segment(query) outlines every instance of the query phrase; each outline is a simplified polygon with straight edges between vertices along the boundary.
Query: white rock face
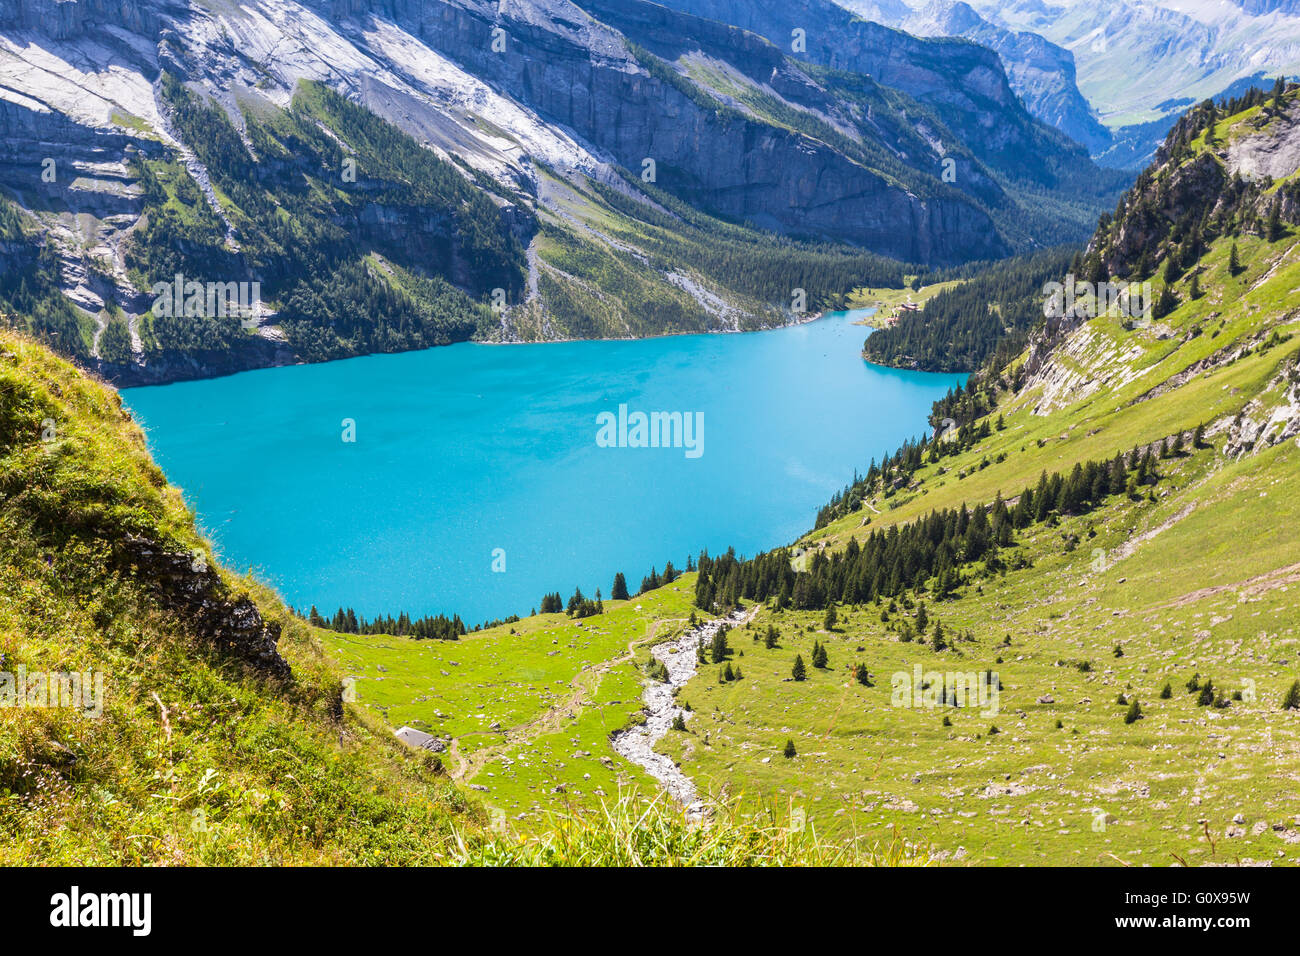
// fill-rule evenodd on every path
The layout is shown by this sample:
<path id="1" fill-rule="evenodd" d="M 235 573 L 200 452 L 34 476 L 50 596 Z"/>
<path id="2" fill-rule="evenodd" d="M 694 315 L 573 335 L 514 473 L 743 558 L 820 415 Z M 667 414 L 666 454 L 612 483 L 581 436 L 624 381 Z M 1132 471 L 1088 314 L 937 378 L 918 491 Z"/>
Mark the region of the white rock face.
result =
<path id="1" fill-rule="evenodd" d="M 59 39 L 37 28 L 7 24 L 0 6 L 0 98 L 38 112 L 60 112 L 79 124 L 99 128 L 144 129 L 174 146 L 152 81 L 164 67 L 188 74 L 194 84 L 223 104 L 238 124 L 239 105 L 266 101 L 280 108 L 288 104 L 300 79 L 317 80 L 360 102 L 445 153 L 454 153 L 503 182 L 516 183 L 523 169 L 519 159 L 528 154 L 562 169 L 595 170 L 601 163 L 586 146 L 470 74 L 393 23 L 372 15 L 329 22 L 307 4 L 288 0 L 262 0 L 236 5 L 142 0 L 145 21 L 161 24 L 156 35 L 95 23 L 80 35 Z"/>

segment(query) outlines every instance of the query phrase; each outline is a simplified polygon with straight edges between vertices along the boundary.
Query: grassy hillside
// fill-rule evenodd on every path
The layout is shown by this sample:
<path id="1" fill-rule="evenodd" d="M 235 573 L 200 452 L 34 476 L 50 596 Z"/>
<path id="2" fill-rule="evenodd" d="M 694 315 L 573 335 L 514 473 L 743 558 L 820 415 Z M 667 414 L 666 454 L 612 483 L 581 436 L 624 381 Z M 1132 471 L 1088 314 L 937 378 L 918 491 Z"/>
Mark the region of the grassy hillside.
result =
<path id="1" fill-rule="evenodd" d="M 206 577 L 211 557 L 180 497 L 148 457 L 142 436 L 123 412 L 115 392 L 91 380 L 41 347 L 6 332 L 0 341 L 0 671 L 73 672 L 103 675 L 102 717 L 88 716 L 71 707 L 16 706 L 0 710 L 0 859 L 5 863 L 429 863 L 437 860 L 466 804 L 427 761 L 411 760 L 380 722 L 340 712 L 340 683 L 307 630 L 257 584 L 221 573 Z M 187 587 L 231 615 L 251 612 L 279 631 L 279 647 L 293 677 L 219 646 L 232 629 L 200 635 L 183 608 Z M 153 575 L 141 565 L 148 553 L 178 555 L 187 578 Z"/>
<path id="2" fill-rule="evenodd" d="M 1300 775 L 1300 711 L 1284 707 L 1300 673 L 1293 591 L 1300 582 L 1300 542 L 1293 488 L 1300 477 L 1300 339 L 1300 235 L 1247 204 L 1200 231 L 1200 254 L 1183 261 L 1188 231 L 1152 245 L 1152 284 L 1171 309 L 1154 322 L 1136 322 L 1114 313 L 1045 329 L 1002 374 L 982 381 L 989 434 L 917 457 L 916 471 L 891 468 L 851 490 L 857 507 L 809 535 L 800 546 L 835 554 L 876 530 L 905 525 L 937 509 L 986 506 L 1000 495 L 1011 503 L 1044 472 L 1067 475 L 1076 464 L 1154 446 L 1159 480 L 1107 498 L 1085 514 L 1056 513 L 1019 531 L 993 564 L 967 564 L 952 598 L 939 599 L 930 583 L 865 605 L 839 607 L 839 621 L 827 632 L 824 611 L 763 608 L 743 641 L 745 680 L 724 685 L 706 671 L 681 694 L 697 716 L 663 745 L 696 782 L 717 791 L 802 800 L 824 834 L 876 836 L 898 830 L 943 858 L 988 863 L 1150 864 L 1300 861 L 1300 827 L 1291 798 Z M 930 683 L 946 672 L 996 672 L 1002 686 L 998 709 L 899 706 L 890 678 L 919 668 Z M 1219 128 L 1220 144 L 1268 127 L 1253 109 Z M 826 645 L 830 665 L 791 682 L 795 654 L 810 662 L 814 640 Z M 1134 226 L 1127 217 L 1103 228 L 1103 237 L 1127 235 Z M 1165 166 L 1151 175 L 1178 191 L 1177 170 Z M 849 667 L 865 663 L 874 686 L 857 683 Z M 1199 161 L 1176 150 L 1169 163 L 1186 167 Z M 780 633 L 776 649 L 761 639 L 770 625 Z M 1126 212 L 1145 207 L 1145 194 L 1136 193 Z M 946 635 L 936 650 L 935 620 Z M 788 738 L 798 756 L 781 756 Z"/>

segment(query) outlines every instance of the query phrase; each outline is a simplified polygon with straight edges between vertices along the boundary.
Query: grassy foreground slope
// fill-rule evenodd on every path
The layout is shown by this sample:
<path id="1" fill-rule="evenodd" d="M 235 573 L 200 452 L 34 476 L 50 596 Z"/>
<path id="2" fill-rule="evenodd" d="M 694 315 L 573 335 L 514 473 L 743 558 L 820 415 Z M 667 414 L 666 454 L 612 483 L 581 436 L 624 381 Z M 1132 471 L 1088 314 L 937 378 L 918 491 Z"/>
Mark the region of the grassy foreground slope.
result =
<path id="1" fill-rule="evenodd" d="M 339 681 L 312 638 L 269 591 L 216 570 L 177 491 L 167 485 L 115 394 L 33 342 L 0 333 L 0 672 L 68 672 L 103 675 L 102 716 L 92 717 L 70 707 L 7 706 L 0 713 L 0 862 L 9 863 L 252 863 L 435 862 L 465 802 L 428 764 L 408 759 L 382 724 L 341 710 Z M 250 638 L 278 633 L 280 656 L 249 657 L 240 651 L 242 620 Z M 190 596 L 218 613 L 195 616 Z M 157 555 L 179 556 L 167 566 L 150 562 Z"/>
<path id="2" fill-rule="evenodd" d="M 636 719 L 651 644 L 679 635 L 689 623 L 694 582 L 689 574 L 668 585 L 626 601 L 607 601 L 604 613 L 573 621 L 562 613 L 542 614 L 468 635 L 454 642 L 320 632 L 346 676 L 354 679 L 356 699 L 395 726 L 408 725 L 450 740 L 443 760 L 452 776 L 479 791 L 486 806 L 505 812 L 521 828 L 534 828 L 548 809 L 566 805 L 593 810 L 623 792 L 656 793 L 657 785 L 636 767 L 613 755 L 607 737 Z"/>
<path id="3" fill-rule="evenodd" d="M 323 652 L 319 633 L 292 614 L 268 588 L 220 569 L 181 498 L 149 457 L 144 440 L 113 391 L 25 336 L 0 331 L 0 865 L 283 865 L 287 864 L 760 865 L 901 862 L 897 850 L 878 856 L 827 844 L 766 819 L 725 810 L 708 828 L 692 827 L 668 803 L 618 794 L 615 782 L 586 815 L 553 806 L 527 836 L 494 826 L 491 810 L 454 784 L 436 756 L 404 746 L 374 710 L 345 701 L 345 675 Z M 632 605 L 590 622 L 580 639 L 572 626 L 557 658 L 581 656 L 586 644 L 624 653 L 649 637 Z M 75 672 L 103 689 L 62 705 L 39 676 Z M 688 591 L 661 594 L 646 610 L 666 619 L 684 612 Z M 532 679 L 562 674 L 563 666 L 537 646 Z M 461 730 L 467 760 L 489 759 L 467 725 Z M 428 641 L 421 650 L 454 657 L 470 643 Z M 553 702 L 539 683 L 520 694 L 536 705 Z M 519 626 L 527 637 L 557 622 L 531 620 Z M 381 688 L 379 665 L 359 683 Z"/>

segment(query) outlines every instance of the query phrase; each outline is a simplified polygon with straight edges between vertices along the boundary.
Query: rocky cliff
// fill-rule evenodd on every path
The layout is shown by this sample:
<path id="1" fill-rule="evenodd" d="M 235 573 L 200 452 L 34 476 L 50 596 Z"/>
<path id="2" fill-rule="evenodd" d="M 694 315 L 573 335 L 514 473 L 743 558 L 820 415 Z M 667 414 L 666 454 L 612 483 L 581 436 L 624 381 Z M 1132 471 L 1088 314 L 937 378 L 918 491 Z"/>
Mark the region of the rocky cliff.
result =
<path id="1" fill-rule="evenodd" d="M 550 273 L 534 244 L 540 210 L 551 228 L 573 229 L 559 196 L 592 198 L 586 184 L 625 186 L 653 163 L 647 184 L 763 242 L 762 233 L 844 244 L 923 267 L 996 257 L 1033 243 L 1078 238 L 1116 190 L 1078 148 L 1025 113 L 994 53 L 969 42 L 922 39 L 854 20 L 834 4 L 813 3 L 799 44 L 786 14 L 693 1 L 662 5 L 636 0 L 531 0 L 503 5 L 476 0 L 268 0 L 219 10 L 188 0 L 93 0 L 83 3 L 0 1 L 0 65 L 14 81 L 0 93 L 0 187 L 37 220 L 60 254 L 64 292 L 94 320 L 85 348 L 117 382 L 153 382 L 281 362 L 430 345 L 486 333 L 505 337 L 583 323 L 549 319 L 561 283 L 570 313 L 583 292 L 569 267 Z M 464 200 L 392 202 L 393 189 L 414 182 L 408 169 L 339 184 L 345 158 L 382 161 L 392 150 L 360 142 L 328 116 L 287 136 L 283 118 L 305 83 L 319 83 L 395 127 L 454 169 L 496 209 L 464 216 Z M 209 279 L 263 282 L 269 315 L 251 333 L 153 322 L 146 291 L 183 269 Z M 647 252 L 631 258 L 659 298 L 692 289 L 662 331 L 737 326 L 734 315 L 768 310 L 819 272 L 814 264 L 761 302 L 715 273 L 681 278 Z M 391 313 L 385 296 L 405 302 L 390 330 L 361 329 L 355 317 Z M 569 237 L 620 256 L 626 243 L 584 227 Z M 464 293 L 448 330 L 440 284 L 443 280 Z M 508 312 L 494 321 L 481 311 L 500 287 Z M 550 176 L 569 181 L 578 192 L 551 187 Z M 602 296 L 626 295 L 596 279 Z"/>

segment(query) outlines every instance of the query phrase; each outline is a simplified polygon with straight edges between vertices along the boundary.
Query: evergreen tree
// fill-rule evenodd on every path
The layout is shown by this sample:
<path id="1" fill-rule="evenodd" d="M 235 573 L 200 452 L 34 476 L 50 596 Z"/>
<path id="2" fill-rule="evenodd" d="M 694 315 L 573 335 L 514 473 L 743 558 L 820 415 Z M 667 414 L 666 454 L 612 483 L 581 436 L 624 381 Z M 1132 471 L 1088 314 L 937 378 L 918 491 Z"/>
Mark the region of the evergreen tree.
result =
<path id="1" fill-rule="evenodd" d="M 1142 718 L 1143 714 L 1139 701 L 1134 697 L 1129 707 L 1124 719 L 1126 724 L 1131 724 Z"/>
<path id="2" fill-rule="evenodd" d="M 815 641 L 811 658 L 813 666 L 820 669 L 824 669 L 828 667 L 828 654 L 824 645 Z"/>
<path id="3" fill-rule="evenodd" d="M 945 650 L 948 645 L 945 639 L 945 635 L 942 626 L 941 622 L 936 621 L 934 630 L 933 641 L 933 647 L 936 652 Z"/>
<path id="4" fill-rule="evenodd" d="M 710 654 L 712 663 L 722 663 L 726 658 L 730 650 L 727 638 L 727 633 L 728 629 L 725 625 L 718 628 L 712 637 Z"/>
<path id="5" fill-rule="evenodd" d="M 1281 238 L 1283 234 L 1283 229 L 1280 218 L 1280 197 L 1275 197 L 1270 207 L 1270 211 L 1265 227 L 1265 231 L 1268 241 L 1273 242 Z"/>
<path id="6" fill-rule="evenodd" d="M 829 632 L 833 632 L 837 621 L 835 606 L 831 605 L 827 607 L 823 623 L 823 628 Z"/>
<path id="7" fill-rule="evenodd" d="M 1215 695 L 1213 685 L 1211 680 L 1207 679 L 1201 688 L 1197 700 L 1197 706 L 1208 706 L 1214 703 Z"/>
<path id="8" fill-rule="evenodd" d="M 622 572 L 617 572 L 611 590 L 611 600 L 628 600 L 630 596 L 628 592 L 625 576 Z"/>
<path id="9" fill-rule="evenodd" d="M 1284 696 L 1282 703 L 1282 709 L 1287 710 L 1300 710 L 1300 680 L 1295 680 L 1292 684 Z"/>
<path id="10" fill-rule="evenodd" d="M 788 759 L 794 758 L 796 755 L 796 749 L 792 739 L 787 739 L 782 752 L 784 757 Z"/>
<path id="11" fill-rule="evenodd" d="M 804 681 L 806 677 L 805 665 L 801 655 L 797 655 L 792 670 L 792 676 L 795 681 Z"/>

